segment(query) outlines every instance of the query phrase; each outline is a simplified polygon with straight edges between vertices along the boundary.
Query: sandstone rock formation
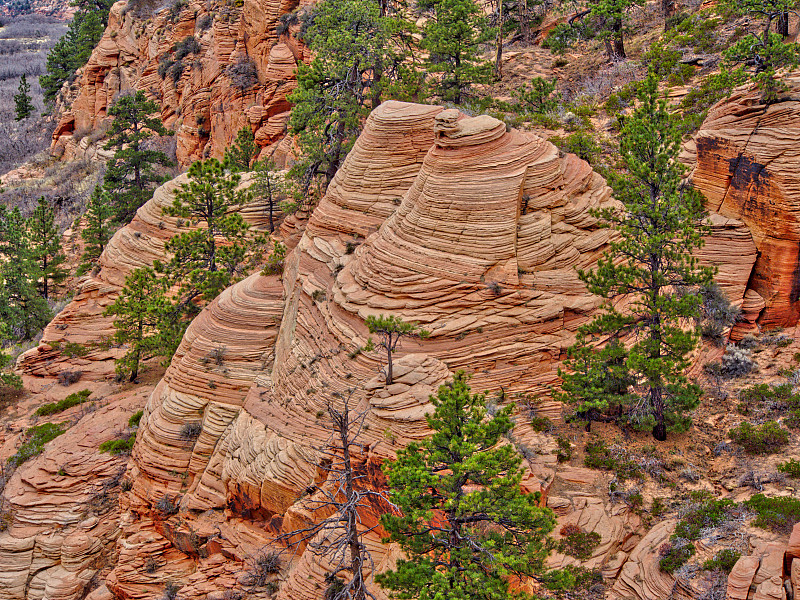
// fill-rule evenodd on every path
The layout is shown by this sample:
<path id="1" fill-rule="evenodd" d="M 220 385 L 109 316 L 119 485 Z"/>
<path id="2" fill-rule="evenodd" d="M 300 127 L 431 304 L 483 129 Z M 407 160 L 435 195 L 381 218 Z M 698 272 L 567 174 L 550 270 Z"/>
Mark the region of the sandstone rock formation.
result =
<path id="1" fill-rule="evenodd" d="M 178 161 L 183 165 L 208 156 L 220 157 L 241 128 L 251 127 L 260 146 L 267 147 L 278 141 L 284 134 L 290 107 L 285 97 L 294 89 L 294 71 L 297 61 L 303 59 L 304 50 L 288 32 L 278 40 L 275 30 L 279 17 L 304 3 L 297 0 L 246 0 L 242 3 L 193 1 L 164 6 L 145 1 L 139 2 L 118 2 L 112 7 L 106 31 L 77 78 L 62 91 L 59 123 L 54 133 L 53 151 L 68 158 L 86 153 L 90 143 L 86 133 L 106 126 L 108 108 L 118 94 L 131 90 L 143 90 L 162 107 L 161 116 L 167 128 L 175 131 Z M 197 40 L 200 50 L 180 58 L 175 46 L 190 36 Z"/>
<path id="2" fill-rule="evenodd" d="M 708 117 L 688 148 L 687 160 L 695 164 L 692 176 L 695 185 L 706 197 L 709 210 L 744 223 L 752 233 L 759 255 L 749 286 L 747 311 L 756 315 L 762 299 L 765 307 L 758 321 L 763 326 L 790 326 L 796 324 L 800 315 L 798 272 L 800 268 L 800 230 L 797 201 L 799 152 L 796 143 L 800 105 L 790 94 L 783 100 L 768 106 L 759 103 L 757 91 L 739 88 L 730 99 L 723 100 L 710 110 Z M 795 74 L 786 80 L 793 92 L 800 88 L 800 78 Z"/>

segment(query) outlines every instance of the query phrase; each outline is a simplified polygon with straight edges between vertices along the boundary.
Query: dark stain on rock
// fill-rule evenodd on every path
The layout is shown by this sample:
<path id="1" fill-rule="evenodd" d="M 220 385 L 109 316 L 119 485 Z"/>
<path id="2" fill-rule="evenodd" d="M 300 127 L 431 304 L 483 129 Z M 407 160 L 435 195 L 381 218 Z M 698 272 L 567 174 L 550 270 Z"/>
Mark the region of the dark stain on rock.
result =
<path id="1" fill-rule="evenodd" d="M 748 188 L 752 185 L 756 187 L 767 184 L 769 175 L 764 165 L 752 160 L 741 151 L 736 158 L 732 158 L 728 160 L 731 177 L 730 185 L 733 189 L 740 190 L 744 190 Z"/>

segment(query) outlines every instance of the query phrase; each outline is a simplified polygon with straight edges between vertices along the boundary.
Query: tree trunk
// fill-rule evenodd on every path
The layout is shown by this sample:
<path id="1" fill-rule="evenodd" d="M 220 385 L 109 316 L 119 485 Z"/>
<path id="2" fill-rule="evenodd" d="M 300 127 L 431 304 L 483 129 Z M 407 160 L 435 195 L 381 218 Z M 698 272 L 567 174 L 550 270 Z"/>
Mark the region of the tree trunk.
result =
<path id="1" fill-rule="evenodd" d="M 612 23 L 610 28 L 612 33 L 605 43 L 608 56 L 610 60 L 614 61 L 626 58 L 622 28 L 622 19 L 615 19 Z"/>
<path id="2" fill-rule="evenodd" d="M 503 11 L 503 0 L 499 0 L 499 5 L 498 12 L 499 10 L 498 29 L 496 42 L 495 75 L 496 79 L 501 80 L 503 75 L 502 70 L 503 31 L 504 18 Z"/>
<path id="3" fill-rule="evenodd" d="M 783 12 L 778 16 L 776 25 L 777 29 L 777 32 L 785 38 L 789 36 L 789 12 Z"/>
<path id="4" fill-rule="evenodd" d="M 390 342 L 387 346 L 387 360 L 386 383 L 387 386 L 392 384 L 393 380 L 393 372 L 391 342 L 391 337 Z"/>
<path id="5" fill-rule="evenodd" d="M 664 29 L 666 32 L 668 28 L 667 26 L 669 18 L 674 14 L 675 10 L 675 4 L 674 0 L 661 0 L 662 9 L 664 16 L 665 23 L 664 25 Z"/>
<path id="6" fill-rule="evenodd" d="M 656 424 L 653 428 L 652 433 L 653 437 L 658 441 L 665 441 L 667 437 L 665 417 L 665 410 L 662 392 L 663 390 L 659 388 L 653 388 L 650 390 L 653 414 L 656 420 Z"/>
<path id="7" fill-rule="evenodd" d="M 523 43 L 527 45 L 531 44 L 531 32 L 529 20 L 528 5 L 528 0 L 521 0 L 521 8 L 519 9 L 520 29 L 522 35 Z"/>

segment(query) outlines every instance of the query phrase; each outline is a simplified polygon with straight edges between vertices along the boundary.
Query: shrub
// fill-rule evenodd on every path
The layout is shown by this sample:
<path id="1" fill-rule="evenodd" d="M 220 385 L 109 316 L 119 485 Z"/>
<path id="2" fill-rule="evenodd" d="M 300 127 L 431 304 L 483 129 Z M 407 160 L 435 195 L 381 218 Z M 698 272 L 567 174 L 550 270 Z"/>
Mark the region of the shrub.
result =
<path id="1" fill-rule="evenodd" d="M 512 91 L 512 94 L 517 101 L 519 107 L 524 110 L 541 114 L 550 112 L 557 106 L 557 100 L 552 96 L 557 84 L 557 80 L 549 81 L 541 77 L 537 77 L 532 80 L 530 85 L 526 84 Z"/>
<path id="2" fill-rule="evenodd" d="M 45 444 L 66 432 L 61 425 L 53 423 L 45 423 L 27 429 L 25 433 L 27 440 L 8 461 L 11 466 L 17 467 L 42 452 Z"/>
<path id="3" fill-rule="evenodd" d="M 167 57 L 163 57 L 159 62 L 158 68 L 157 70 L 158 74 L 162 80 L 165 79 L 170 70 L 174 63 L 174 61 Z"/>
<path id="4" fill-rule="evenodd" d="M 267 263 L 262 272 L 263 275 L 276 274 L 282 274 L 284 269 L 285 260 L 287 249 L 285 245 L 277 241 L 273 241 L 273 250 L 269 257 Z"/>
<path id="5" fill-rule="evenodd" d="M 568 524 L 561 527 L 560 534 L 565 537 L 559 541 L 559 551 L 563 553 L 584 561 L 590 559 L 594 551 L 601 541 L 601 535 L 595 532 L 586 532 L 577 525 L 573 524 Z"/>
<path id="6" fill-rule="evenodd" d="M 166 494 L 164 494 L 155 505 L 154 508 L 163 515 L 169 516 L 178 513 L 179 509 L 179 504 L 176 499 L 172 499 Z"/>
<path id="7" fill-rule="evenodd" d="M 135 434 L 131 434 L 130 436 L 118 439 L 109 440 L 100 444 L 99 448 L 100 452 L 116 455 L 130 454 L 133 448 L 136 438 Z"/>
<path id="8" fill-rule="evenodd" d="M 55 403 L 49 403 L 41 406 L 35 411 L 35 415 L 40 416 L 46 416 L 62 412 L 68 409 L 83 403 L 87 401 L 92 392 L 87 389 L 69 395 L 65 399 Z"/>
<path id="9" fill-rule="evenodd" d="M 737 346 L 729 343 L 721 361 L 721 371 L 723 376 L 727 378 L 734 378 L 741 377 L 750 373 L 755 368 L 755 364 L 751 357 L 749 350 Z"/>
<path id="10" fill-rule="evenodd" d="M 8 510 L 0 510 L 0 532 L 4 532 L 10 527 L 13 522 L 13 513 Z"/>
<path id="11" fill-rule="evenodd" d="M 729 518 L 730 511 L 735 506 L 732 500 L 726 499 L 713 500 L 712 499 L 697 505 L 687 512 L 678 523 L 675 528 L 674 537 L 689 540 L 694 540 L 699 539 L 702 530 L 709 527 L 714 527 L 719 525 Z"/>
<path id="12" fill-rule="evenodd" d="M 202 424 L 199 422 L 188 422 L 183 424 L 180 430 L 179 435 L 180 438 L 185 441 L 193 441 L 197 439 L 200 435 L 202 431 Z"/>
<path id="13" fill-rule="evenodd" d="M 587 442 L 585 449 L 585 454 L 584 463 L 586 467 L 613 471 L 620 481 L 624 481 L 628 479 L 641 478 L 643 475 L 639 465 L 628 456 L 618 452 L 614 452 L 606 446 L 605 441 L 600 440 L 593 442 Z"/>
<path id="14" fill-rule="evenodd" d="M 266 586 L 270 576 L 279 573 L 281 567 L 280 556 L 278 552 L 263 549 L 247 561 L 248 567 L 244 580 L 245 585 L 255 588 Z"/>
<path id="15" fill-rule="evenodd" d="M 800 500 L 790 497 L 767 497 L 762 494 L 757 494 L 742 504 L 753 511 L 758 515 L 753 522 L 755 526 L 780 533 L 789 533 L 796 522 L 800 520 Z"/>
<path id="16" fill-rule="evenodd" d="M 726 573 L 730 573 L 736 563 L 742 554 L 730 548 L 727 548 L 720 551 L 711 559 L 706 560 L 703 564 L 703 569 L 706 570 L 711 571 L 718 569 Z"/>
<path id="17" fill-rule="evenodd" d="M 164 593 L 161 598 L 161 600 L 176 600 L 180 587 L 173 582 L 167 582 L 164 589 Z"/>
<path id="18" fill-rule="evenodd" d="M 244 91 L 250 88 L 258 83 L 258 74 L 255 62 L 249 57 L 241 57 L 234 63 L 228 66 L 226 70 L 226 74 L 231 79 L 232 84 Z"/>
<path id="19" fill-rule="evenodd" d="M 779 472 L 784 473 L 790 477 L 800 479 L 800 462 L 795 459 L 791 459 L 787 461 L 779 464 L 777 468 Z"/>
<path id="20" fill-rule="evenodd" d="M 128 425 L 130 428 L 134 428 L 138 427 L 140 422 L 143 415 L 143 410 L 139 410 L 130 417 L 128 421 Z"/>
<path id="21" fill-rule="evenodd" d="M 542 432 L 551 430 L 553 427 L 552 421 L 546 417 L 537 417 L 535 416 L 530 418 L 530 424 L 533 430 L 537 432 Z"/>
<path id="22" fill-rule="evenodd" d="M 213 16 L 209 13 L 204 15 L 197 21 L 197 28 L 202 32 L 207 30 L 212 27 L 213 21 Z"/>
<path id="23" fill-rule="evenodd" d="M 754 454 L 769 454 L 777 452 L 784 446 L 788 444 L 789 436 L 789 432 L 781 427 L 776 421 L 769 421 L 761 425 L 755 426 L 745 421 L 737 427 L 730 430 L 729 434 L 732 440 L 742 446 L 747 453 Z"/>
<path id="24" fill-rule="evenodd" d="M 556 453 L 557 461 L 561 463 L 569 461 L 572 457 L 572 448 L 571 444 L 567 438 L 563 436 L 558 436 L 556 440 L 558 447 Z"/>
<path id="25" fill-rule="evenodd" d="M 58 383 L 63 386 L 66 387 L 78 382 L 82 378 L 83 372 L 79 370 L 74 371 L 62 371 L 58 374 L 57 379 Z"/>
<path id="26" fill-rule="evenodd" d="M 202 49 L 200 44 L 194 36 L 187 36 L 175 46 L 175 60 L 180 61 L 185 58 L 190 54 L 195 54 L 200 53 Z"/>
<path id="27" fill-rule="evenodd" d="M 695 553 L 695 548 L 690 542 L 680 539 L 674 539 L 662 545 L 659 550 L 659 554 L 660 558 L 659 563 L 660 569 L 671 574 L 677 569 L 685 564 Z"/>
<path id="28" fill-rule="evenodd" d="M 576 566 L 569 565 L 562 569 L 554 569 L 543 573 L 538 578 L 545 587 L 549 590 L 557 593 L 562 592 L 574 592 L 584 590 L 595 589 L 603 583 L 603 578 L 602 573 L 598 570 L 591 570 Z"/>
<path id="29" fill-rule="evenodd" d="M 62 348 L 62 354 L 70 358 L 82 357 L 87 355 L 89 351 L 86 347 L 78 343 L 70 342 L 66 342 Z"/>
<path id="30" fill-rule="evenodd" d="M 168 71 L 172 79 L 173 83 L 177 84 L 181 77 L 184 71 L 184 65 L 182 61 L 178 60 L 171 64 Z"/>
<path id="31" fill-rule="evenodd" d="M 595 164 L 597 156 L 600 152 L 600 147 L 589 132 L 581 131 L 577 131 L 563 138 L 557 137 L 552 138 L 551 141 L 563 151 L 567 153 L 571 153 L 576 155 L 590 164 Z"/>

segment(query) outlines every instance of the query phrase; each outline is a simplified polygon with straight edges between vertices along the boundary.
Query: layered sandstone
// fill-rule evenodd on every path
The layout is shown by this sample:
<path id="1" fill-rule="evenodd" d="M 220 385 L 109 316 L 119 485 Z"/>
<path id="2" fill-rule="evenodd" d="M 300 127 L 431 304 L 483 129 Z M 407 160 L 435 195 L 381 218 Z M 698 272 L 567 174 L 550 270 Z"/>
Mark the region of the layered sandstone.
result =
<path id="1" fill-rule="evenodd" d="M 770 105 L 760 104 L 758 91 L 742 87 L 712 108 L 706 120 L 688 148 L 687 160 L 695 163 L 692 177 L 694 184 L 706 197 L 709 210 L 744 223 L 752 234 L 759 254 L 749 286 L 748 311 L 757 316 L 762 299 L 765 305 L 758 321 L 764 326 L 790 326 L 796 324 L 800 315 L 798 272 L 800 268 L 800 222 L 797 217 L 800 209 L 796 199 L 800 188 L 800 154 L 796 142 L 800 125 L 800 104 L 791 94 L 800 87 L 800 79 L 795 74 L 785 79 L 791 91 L 780 101 Z"/>
<path id="2" fill-rule="evenodd" d="M 116 2 L 111 10 L 106 31 L 77 78 L 63 89 L 59 124 L 54 132 L 53 151 L 69 157 L 86 154 L 91 143 L 86 133 L 107 126 L 106 119 L 109 107 L 117 96 L 130 90 L 142 90 L 161 106 L 161 117 L 168 129 L 175 131 L 177 160 L 183 165 L 207 156 L 220 157 L 241 128 L 250 127 L 260 147 L 271 146 L 283 137 L 291 108 L 285 97 L 295 88 L 294 68 L 305 52 L 288 32 L 279 38 L 274 31 L 280 16 L 304 4 L 298 0 L 246 0 L 242 3 L 190 1 L 163 5 L 145 2 Z M 199 43 L 199 50 L 181 58 L 176 53 L 176 46 L 191 36 Z"/>

